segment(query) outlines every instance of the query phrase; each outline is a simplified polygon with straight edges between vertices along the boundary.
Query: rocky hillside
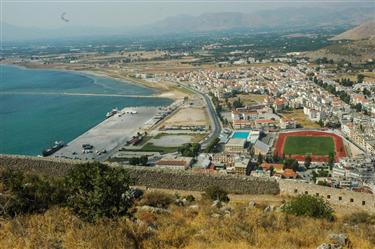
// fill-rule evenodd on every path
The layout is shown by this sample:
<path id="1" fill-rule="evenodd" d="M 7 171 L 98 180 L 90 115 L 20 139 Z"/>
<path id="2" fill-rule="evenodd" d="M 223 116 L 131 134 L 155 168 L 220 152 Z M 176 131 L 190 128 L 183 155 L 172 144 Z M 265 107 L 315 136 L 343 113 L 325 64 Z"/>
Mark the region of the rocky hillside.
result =
<path id="1" fill-rule="evenodd" d="M 280 249 L 314 248 L 324 249 L 375 248 L 375 214 L 363 212 L 336 209 L 322 198 L 314 195 L 301 195 L 294 197 L 275 195 L 230 195 L 219 186 L 210 186 L 203 192 L 136 188 L 129 185 L 132 181 L 125 169 L 112 167 L 97 163 L 88 163 L 74 166 L 65 177 L 54 177 L 6 168 L 0 171 L 0 247 L 5 249 L 44 248 L 93 248 L 159 249 L 178 248 L 203 249 L 207 248 L 237 249 L 248 248 L 267 249 L 271 248 Z"/>
<path id="2" fill-rule="evenodd" d="M 375 37 L 370 39 L 360 40 L 356 41 L 346 42 L 334 44 L 323 48 L 316 51 L 308 52 L 306 54 L 310 59 L 314 60 L 325 57 L 328 59 L 332 59 L 335 61 L 342 61 L 340 60 L 348 61 L 354 63 L 365 63 L 371 59 L 373 60 L 375 57 Z"/>
<path id="3" fill-rule="evenodd" d="M 365 39 L 374 38 L 375 36 L 375 20 L 373 20 L 364 23 L 352 29 L 346 31 L 332 38 L 331 40 L 361 40 Z"/>

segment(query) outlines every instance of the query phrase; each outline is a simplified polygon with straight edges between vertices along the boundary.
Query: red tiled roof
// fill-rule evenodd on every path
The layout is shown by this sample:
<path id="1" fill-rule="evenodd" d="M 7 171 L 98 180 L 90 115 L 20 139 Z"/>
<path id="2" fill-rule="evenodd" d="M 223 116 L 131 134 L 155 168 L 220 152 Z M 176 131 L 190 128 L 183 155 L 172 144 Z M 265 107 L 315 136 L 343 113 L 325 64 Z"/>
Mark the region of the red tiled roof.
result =
<path id="1" fill-rule="evenodd" d="M 285 169 L 282 175 L 287 178 L 293 178 L 297 177 L 297 173 L 295 172 L 291 169 Z"/>
<path id="2" fill-rule="evenodd" d="M 277 170 L 282 170 L 284 166 L 283 164 L 271 163 L 263 163 L 259 166 L 261 166 L 263 170 L 268 170 L 272 167 Z"/>

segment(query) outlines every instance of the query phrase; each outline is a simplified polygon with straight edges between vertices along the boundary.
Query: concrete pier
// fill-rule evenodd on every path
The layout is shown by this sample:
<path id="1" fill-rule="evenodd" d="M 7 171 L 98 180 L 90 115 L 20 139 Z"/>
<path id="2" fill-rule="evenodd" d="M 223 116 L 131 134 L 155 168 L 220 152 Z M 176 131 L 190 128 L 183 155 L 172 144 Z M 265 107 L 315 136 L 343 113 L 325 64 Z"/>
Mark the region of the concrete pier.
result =
<path id="1" fill-rule="evenodd" d="M 146 122 L 153 118 L 159 111 L 159 107 L 138 107 L 130 108 L 129 107 L 123 109 L 113 116 L 105 120 L 96 126 L 75 139 L 69 143 L 66 146 L 49 157 L 80 160 L 104 160 L 114 153 L 118 147 L 124 144 L 138 132 L 142 130 Z M 82 145 L 84 144 L 89 144 L 93 146 L 92 149 L 84 151 Z M 125 113 L 131 110 L 136 110 L 136 114 Z"/>

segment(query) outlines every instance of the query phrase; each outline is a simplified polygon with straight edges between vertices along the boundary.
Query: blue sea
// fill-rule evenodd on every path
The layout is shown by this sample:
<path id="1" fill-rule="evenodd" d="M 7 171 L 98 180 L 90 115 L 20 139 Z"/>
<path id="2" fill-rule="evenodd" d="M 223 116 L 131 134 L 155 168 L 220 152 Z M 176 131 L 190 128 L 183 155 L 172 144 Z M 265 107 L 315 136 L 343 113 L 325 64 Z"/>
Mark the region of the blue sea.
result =
<path id="1" fill-rule="evenodd" d="M 94 76 L 73 72 L 53 70 L 27 69 L 14 66 L 0 65 L 0 153 L 14 154 L 35 155 L 41 154 L 41 150 L 51 145 L 58 140 L 62 140 L 67 143 L 104 120 L 107 112 L 116 107 L 121 108 L 129 106 L 165 106 L 173 102 L 169 99 L 153 98 L 98 96 L 77 96 L 61 95 L 61 93 L 91 94 L 115 94 L 138 95 L 150 95 L 155 92 L 148 88 L 129 83 L 120 82 L 104 77 Z"/>

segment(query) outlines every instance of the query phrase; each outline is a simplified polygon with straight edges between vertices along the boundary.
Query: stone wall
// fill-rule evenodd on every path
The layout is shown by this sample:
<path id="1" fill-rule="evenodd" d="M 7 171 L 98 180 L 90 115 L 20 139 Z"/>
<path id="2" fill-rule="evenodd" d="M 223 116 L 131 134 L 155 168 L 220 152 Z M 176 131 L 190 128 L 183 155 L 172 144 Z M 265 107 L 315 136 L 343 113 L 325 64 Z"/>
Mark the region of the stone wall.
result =
<path id="1" fill-rule="evenodd" d="M 0 155 L 0 168 L 9 167 L 21 170 L 55 176 L 62 176 L 66 174 L 73 166 L 79 162 L 71 160 L 67 160 L 48 158 L 33 157 L 29 156 L 7 155 Z"/>
<path id="2" fill-rule="evenodd" d="M 242 176 L 226 175 L 215 175 L 200 173 L 196 173 L 185 171 L 161 169 L 133 166 L 125 166 L 124 168 L 128 171 L 130 176 L 134 180 L 134 184 L 137 185 L 155 188 L 177 189 L 182 190 L 203 191 L 209 186 L 219 186 L 231 193 L 252 194 L 278 194 L 279 190 L 278 183 L 273 180 Z M 18 169 L 55 176 L 62 176 L 68 172 L 75 164 L 83 162 L 70 160 L 59 160 L 51 158 L 44 158 L 21 156 L 0 155 L 0 167 L 6 166 Z"/>
<path id="3" fill-rule="evenodd" d="M 306 194 L 320 196 L 327 200 L 329 202 L 336 205 L 359 208 L 357 209 L 361 210 L 365 210 L 371 212 L 375 212 L 375 195 L 365 193 L 361 193 L 349 191 L 346 190 L 327 187 L 310 184 L 303 183 L 289 180 L 279 180 L 280 193 L 285 194 L 291 195 Z"/>
<path id="4" fill-rule="evenodd" d="M 375 195 L 354 192 L 298 182 L 290 180 L 282 180 L 276 181 L 265 178 L 259 178 L 242 176 L 196 173 L 188 171 L 176 171 L 144 167 L 126 166 L 125 168 L 134 180 L 135 185 L 145 186 L 153 188 L 160 188 L 199 191 L 203 191 L 209 186 L 217 185 L 231 193 L 248 194 L 283 194 L 294 195 L 303 194 L 318 195 L 323 197 L 333 204 L 338 205 L 358 208 L 360 210 L 375 212 Z M 0 168 L 6 166 L 22 170 L 56 176 L 62 176 L 68 172 L 75 164 L 83 163 L 79 161 L 21 156 L 0 155 Z"/>
<path id="5" fill-rule="evenodd" d="M 247 194 L 279 194 L 280 190 L 277 181 L 253 177 L 229 175 L 198 173 L 188 171 L 172 170 L 143 167 L 125 167 L 128 171 L 131 177 L 135 180 L 135 184 L 138 185 L 154 188 L 160 188 L 199 191 L 203 191 L 210 186 L 219 186 L 230 193 Z"/>

